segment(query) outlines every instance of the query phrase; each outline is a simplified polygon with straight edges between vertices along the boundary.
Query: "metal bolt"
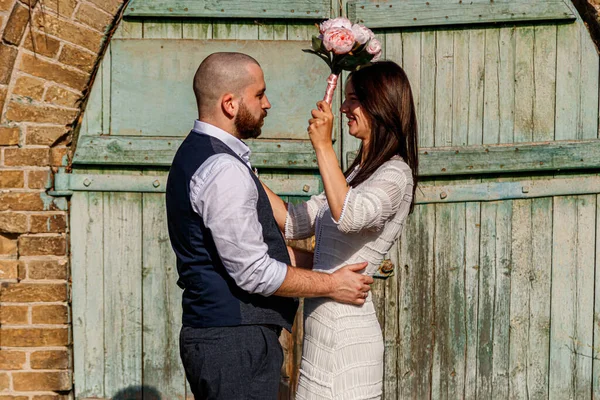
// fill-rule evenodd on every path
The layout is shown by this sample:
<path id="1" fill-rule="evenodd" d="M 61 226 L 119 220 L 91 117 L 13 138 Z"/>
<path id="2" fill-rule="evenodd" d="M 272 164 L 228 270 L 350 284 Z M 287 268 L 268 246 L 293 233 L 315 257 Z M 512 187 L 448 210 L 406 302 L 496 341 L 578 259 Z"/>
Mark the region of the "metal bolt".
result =
<path id="1" fill-rule="evenodd" d="M 522 193 L 529 193 L 530 188 L 527 186 L 522 186 Z"/>
<path id="2" fill-rule="evenodd" d="M 304 185 L 302 189 L 305 193 L 308 193 L 310 189 L 310 186 L 308 185 Z"/>
<path id="3" fill-rule="evenodd" d="M 156 189 L 157 188 L 160 186 L 160 182 L 159 180 L 155 180 L 153 183 L 153 185 Z"/>
<path id="4" fill-rule="evenodd" d="M 84 186 L 88 187 L 90 186 L 92 182 L 88 179 L 86 178 L 83 182 Z"/>
<path id="5" fill-rule="evenodd" d="M 440 194 L 440 198 L 442 199 L 446 199 L 447 197 L 447 193 L 445 192 L 441 192 Z"/>

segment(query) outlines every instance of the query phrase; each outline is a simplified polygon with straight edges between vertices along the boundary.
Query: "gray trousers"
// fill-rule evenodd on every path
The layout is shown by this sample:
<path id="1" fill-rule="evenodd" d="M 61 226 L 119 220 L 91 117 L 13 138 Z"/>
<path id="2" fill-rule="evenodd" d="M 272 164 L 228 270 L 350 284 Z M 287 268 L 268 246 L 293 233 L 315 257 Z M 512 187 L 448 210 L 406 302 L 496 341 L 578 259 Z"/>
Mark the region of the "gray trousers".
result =
<path id="1" fill-rule="evenodd" d="M 280 329 L 257 325 L 229 327 L 201 328 L 183 327 L 180 333 L 180 353 L 187 379 L 196 400 L 250 400 L 257 399 L 266 400 L 277 399 L 283 355 L 282 349 L 278 339 Z"/>

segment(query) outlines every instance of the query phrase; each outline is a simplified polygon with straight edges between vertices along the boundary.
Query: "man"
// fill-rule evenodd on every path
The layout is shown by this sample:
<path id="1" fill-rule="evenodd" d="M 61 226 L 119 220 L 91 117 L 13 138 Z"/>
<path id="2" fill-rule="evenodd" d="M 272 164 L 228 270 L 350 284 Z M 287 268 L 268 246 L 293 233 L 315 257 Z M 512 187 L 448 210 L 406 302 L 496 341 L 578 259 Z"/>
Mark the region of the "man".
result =
<path id="1" fill-rule="evenodd" d="M 196 399 L 276 399 L 283 356 L 278 337 L 282 327 L 290 331 L 297 308 L 297 297 L 330 297 L 338 301 L 353 304 L 363 304 L 372 279 L 355 272 L 364 268 L 366 263 L 347 266 L 330 275 L 292 267 L 285 242 L 275 221 L 267 196 L 258 179 L 252 172 L 249 160 L 250 150 L 241 140 L 259 136 L 269 106 L 263 73 L 255 59 L 241 53 L 215 53 L 206 58 L 198 68 L 194 80 L 199 116 L 192 131 L 178 149 L 169 174 L 166 197 L 169 234 L 177 259 L 180 285 L 183 289 L 183 325 L 180 337 L 180 351 L 187 378 Z"/>

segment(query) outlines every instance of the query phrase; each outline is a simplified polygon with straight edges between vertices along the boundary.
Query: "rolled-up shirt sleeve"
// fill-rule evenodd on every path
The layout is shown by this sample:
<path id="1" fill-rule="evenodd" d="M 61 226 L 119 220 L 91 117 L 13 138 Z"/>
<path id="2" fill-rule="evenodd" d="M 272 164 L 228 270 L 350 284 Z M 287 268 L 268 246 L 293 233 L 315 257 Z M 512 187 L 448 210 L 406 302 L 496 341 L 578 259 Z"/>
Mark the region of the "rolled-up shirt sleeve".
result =
<path id="1" fill-rule="evenodd" d="M 257 209 L 258 191 L 247 167 L 231 156 L 219 154 L 206 161 L 194 175 L 190 183 L 190 199 L 193 210 L 202 217 L 205 225 L 211 232 L 217 250 L 226 270 L 240 288 L 250 293 L 270 296 L 282 285 L 287 273 L 287 265 L 270 257 L 267 252 L 269 248 L 263 239 L 262 227 L 258 219 Z"/>

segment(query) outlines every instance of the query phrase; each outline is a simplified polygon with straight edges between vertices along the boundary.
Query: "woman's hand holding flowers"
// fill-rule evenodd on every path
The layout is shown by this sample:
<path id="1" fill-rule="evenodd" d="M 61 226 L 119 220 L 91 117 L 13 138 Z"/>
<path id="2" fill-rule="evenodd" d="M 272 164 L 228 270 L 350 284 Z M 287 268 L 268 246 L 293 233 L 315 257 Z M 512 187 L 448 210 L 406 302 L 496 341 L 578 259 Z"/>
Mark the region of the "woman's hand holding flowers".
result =
<path id="1" fill-rule="evenodd" d="M 308 131 L 310 140 L 315 150 L 318 150 L 332 147 L 332 132 L 334 117 L 331 107 L 326 101 L 319 101 L 317 104 L 317 109 L 313 109 L 311 113 L 312 117 L 309 121 Z"/>

